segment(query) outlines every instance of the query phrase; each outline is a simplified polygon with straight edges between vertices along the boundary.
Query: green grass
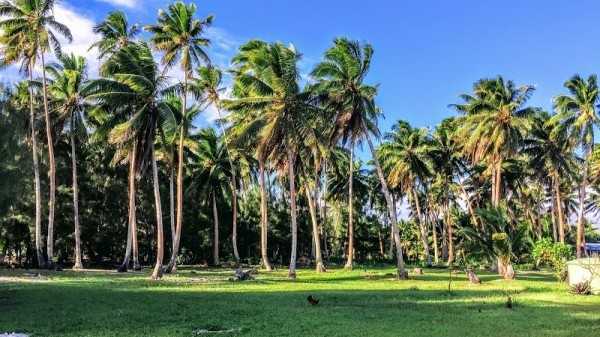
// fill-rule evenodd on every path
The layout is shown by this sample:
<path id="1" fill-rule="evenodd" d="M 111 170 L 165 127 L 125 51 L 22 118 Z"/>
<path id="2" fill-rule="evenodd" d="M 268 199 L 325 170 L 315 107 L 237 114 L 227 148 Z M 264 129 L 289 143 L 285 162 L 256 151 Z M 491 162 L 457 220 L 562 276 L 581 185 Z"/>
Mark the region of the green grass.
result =
<path id="1" fill-rule="evenodd" d="M 561 336 L 600 336 L 600 296 L 571 295 L 567 285 L 557 283 L 549 272 L 518 272 L 516 281 L 500 281 L 496 275 L 478 271 L 484 285 L 468 287 L 465 274 L 454 275 L 448 292 L 449 271 L 424 269 L 425 275 L 411 275 L 411 281 L 396 281 L 389 274 L 393 269 L 378 269 L 337 270 L 318 275 L 311 270 L 299 270 L 297 281 L 286 280 L 286 271 L 262 272 L 251 282 L 229 282 L 234 271 L 225 269 L 198 269 L 196 274 L 183 270 L 158 282 L 147 279 L 150 271 L 122 274 L 104 271 L 62 272 L 42 272 L 48 281 L 29 281 L 22 271 L 0 271 L 0 332 L 23 332 L 38 336 L 195 336 L 198 329 L 242 329 L 238 332 L 218 335 L 269 336 Z M 517 307 L 512 310 L 505 308 L 506 297 L 502 291 L 511 291 Z M 315 307 L 308 305 L 306 298 L 309 294 L 321 299 L 321 303 Z"/>

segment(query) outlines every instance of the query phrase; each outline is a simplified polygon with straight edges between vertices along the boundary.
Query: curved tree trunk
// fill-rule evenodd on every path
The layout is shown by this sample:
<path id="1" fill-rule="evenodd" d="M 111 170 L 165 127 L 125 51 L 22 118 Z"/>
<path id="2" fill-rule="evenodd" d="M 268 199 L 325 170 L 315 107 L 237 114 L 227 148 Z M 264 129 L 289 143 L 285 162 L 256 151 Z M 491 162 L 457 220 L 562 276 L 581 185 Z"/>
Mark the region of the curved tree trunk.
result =
<path id="1" fill-rule="evenodd" d="M 214 223 L 214 234 L 213 259 L 213 263 L 216 267 L 220 265 L 219 252 L 219 227 L 218 212 L 216 200 L 216 193 L 214 188 L 211 189 L 213 211 Z"/>
<path id="2" fill-rule="evenodd" d="M 76 154 L 74 118 L 75 118 L 75 114 L 74 111 L 71 115 L 70 131 L 71 145 L 72 166 L 73 192 L 73 203 L 75 235 L 75 261 L 73 269 L 77 270 L 83 268 L 82 264 L 81 251 L 80 228 L 79 218 L 78 199 L 78 181 Z"/>
<path id="3" fill-rule="evenodd" d="M 32 150 L 34 177 L 35 203 L 35 240 L 37 260 L 39 268 L 46 268 L 46 262 L 43 254 L 42 245 L 41 220 L 41 189 L 37 143 L 37 138 L 36 121 L 34 109 L 34 96 L 32 84 L 33 80 L 33 69 L 34 65 L 31 61 L 29 64 L 29 76 L 30 120 L 31 132 Z"/>
<path id="4" fill-rule="evenodd" d="M 471 216 L 472 221 L 476 228 L 478 228 L 478 222 L 469 196 L 463 184 L 463 182 L 458 179 L 458 182 L 461 189 L 465 197 L 466 203 L 468 207 L 469 212 Z"/>
<path id="5" fill-rule="evenodd" d="M 397 277 L 400 279 L 407 279 L 408 275 L 405 269 L 401 244 L 400 239 L 395 206 L 387 185 L 381 166 L 377 157 L 376 152 L 368 132 L 365 133 L 365 134 L 373 159 L 382 187 L 382 190 L 386 199 L 392 227 L 392 231 L 396 248 L 397 270 Z M 363 121 L 363 129 L 367 130 L 367 129 Z"/>
<path id="6" fill-rule="evenodd" d="M 353 181 L 354 159 L 354 141 L 352 141 L 350 148 L 350 157 L 349 161 L 350 166 L 349 171 L 348 210 L 348 252 L 347 261 L 345 265 L 344 269 L 349 270 L 353 270 L 354 246 L 354 236 L 353 213 Z"/>
<path id="7" fill-rule="evenodd" d="M 126 248 L 125 256 L 122 264 L 118 271 L 122 272 L 126 272 L 129 266 L 131 256 L 132 246 L 132 240 L 134 225 L 136 221 L 135 189 L 135 162 L 137 147 L 134 143 L 130 156 L 129 169 L 129 202 L 128 209 L 129 207 L 128 220 L 128 228 Z"/>
<path id="8" fill-rule="evenodd" d="M 151 153 L 152 167 L 153 179 L 154 193 L 155 203 L 157 222 L 157 257 L 155 267 L 152 275 L 152 279 L 161 279 L 163 275 L 164 242 L 163 223 L 162 214 L 162 210 L 159 186 L 158 177 L 158 170 L 156 160 L 154 145 L 155 144 L 151 143 Z"/>
<path id="9" fill-rule="evenodd" d="M 564 225 L 563 218 L 564 220 L 562 203 L 560 191 L 560 186 L 559 181 L 557 176 L 553 180 L 555 195 L 558 225 L 558 235 L 560 243 L 565 243 L 565 238 Z"/>
<path id="10" fill-rule="evenodd" d="M 47 242 L 47 250 L 48 264 L 51 265 L 54 263 L 53 247 L 54 241 L 54 223 L 56 198 L 55 194 L 56 190 L 56 168 L 54 152 L 54 147 L 52 133 L 52 127 L 50 117 L 47 94 L 46 77 L 44 53 L 42 51 L 41 56 L 43 100 L 44 106 L 46 126 L 49 160 L 50 193 L 48 223 Z"/>
<path id="11" fill-rule="evenodd" d="M 259 158 L 260 183 L 261 193 L 261 248 L 262 266 L 267 270 L 271 272 L 272 268 L 268 258 L 267 243 L 267 223 L 268 219 L 267 214 L 267 200 L 265 178 L 265 172 L 263 160 Z"/>
<path id="12" fill-rule="evenodd" d="M 295 279 L 296 277 L 297 243 L 297 221 L 296 196 L 294 168 L 294 159 L 292 151 L 289 148 L 289 144 L 286 144 L 287 149 L 288 165 L 288 175 L 290 187 L 291 220 L 291 233 L 292 239 L 290 263 L 289 269 L 288 278 Z"/>
<path id="13" fill-rule="evenodd" d="M 591 151 L 591 142 L 588 142 L 585 147 L 584 158 L 583 173 L 581 186 L 579 196 L 579 209 L 577 229 L 576 252 L 577 258 L 581 258 L 586 254 L 585 245 L 585 232 L 584 223 L 585 201 L 586 192 L 588 181 L 589 159 Z"/>
<path id="14" fill-rule="evenodd" d="M 325 272 L 325 267 L 323 263 L 320 244 L 320 240 L 318 226 L 316 208 L 316 203 L 312 195 L 307 178 L 305 173 L 304 176 L 304 181 L 305 189 L 309 205 L 309 209 L 311 217 L 312 223 L 313 241 L 315 249 L 315 255 L 316 271 L 319 273 Z M 315 180 L 315 187 L 317 183 Z"/>

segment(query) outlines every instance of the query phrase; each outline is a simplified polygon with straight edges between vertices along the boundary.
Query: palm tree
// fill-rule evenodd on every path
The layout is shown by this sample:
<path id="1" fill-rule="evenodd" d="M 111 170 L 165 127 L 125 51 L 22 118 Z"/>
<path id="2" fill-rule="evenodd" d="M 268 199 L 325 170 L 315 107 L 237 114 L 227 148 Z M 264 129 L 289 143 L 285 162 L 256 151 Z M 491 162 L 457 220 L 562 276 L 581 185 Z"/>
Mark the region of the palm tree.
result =
<path id="1" fill-rule="evenodd" d="M 194 82 L 191 89 L 201 100 L 207 107 L 212 105 L 216 108 L 219 118 L 219 123 L 221 130 L 222 138 L 223 138 L 229 159 L 231 174 L 231 179 L 233 203 L 232 208 L 233 217 L 232 226 L 232 242 L 234 257 L 237 263 L 240 263 L 240 259 L 237 244 L 237 178 L 233 155 L 227 140 L 222 113 L 221 100 L 220 98 L 226 88 L 221 87 L 222 77 L 222 72 L 220 68 L 212 65 L 197 68 L 198 76 Z"/>
<path id="2" fill-rule="evenodd" d="M 85 127 L 83 123 L 83 115 L 84 109 L 83 98 L 81 94 L 83 88 L 83 84 L 87 79 L 87 66 L 84 58 L 80 56 L 77 57 L 72 54 L 67 56 L 61 56 L 58 63 L 50 63 L 47 68 L 50 78 L 50 84 L 49 89 L 52 99 L 51 103 L 56 111 L 61 115 L 61 119 L 69 124 L 69 129 L 71 148 L 72 171 L 73 187 L 73 205 L 75 233 L 75 263 L 73 269 L 82 269 L 80 228 L 79 219 L 79 198 L 76 147 L 76 132 L 85 134 Z"/>
<path id="3" fill-rule="evenodd" d="M 37 56 L 37 45 L 36 40 L 31 33 L 23 31 L 19 31 L 19 26 L 16 27 L 17 33 L 4 20 L 0 25 L 0 56 L 0 69 L 4 68 L 14 63 L 21 62 L 20 71 L 29 78 L 26 87 L 22 86 L 18 87 L 15 93 L 18 106 L 29 109 L 30 115 L 31 138 L 34 176 L 35 208 L 35 236 L 36 254 L 39 267 L 44 267 L 46 264 L 43 254 L 41 226 L 41 188 L 37 141 L 37 118 L 35 112 L 35 101 L 33 83 L 33 71 Z"/>
<path id="4" fill-rule="evenodd" d="M 118 51 L 134 43 L 134 39 L 138 36 L 140 31 L 139 24 L 135 24 L 130 27 L 126 16 L 123 12 L 117 11 L 109 14 L 105 20 L 94 27 L 94 33 L 99 34 L 102 38 L 90 46 L 90 50 L 97 47 L 100 53 L 99 58 L 108 58 Z M 140 270 L 141 266 L 138 259 L 137 229 L 135 193 L 135 159 L 132 159 L 136 156 L 135 147 L 129 153 L 130 170 L 129 175 L 129 215 L 127 240 L 125 256 L 120 271 L 126 271 L 128 267 L 131 256 L 133 254 L 133 266 L 134 270 Z M 100 67 L 100 74 L 106 74 L 105 67 L 111 64 L 105 61 Z"/>
<path id="5" fill-rule="evenodd" d="M 562 179 L 567 179 L 574 174 L 573 168 L 577 166 L 577 158 L 571 150 L 569 141 L 565 137 L 566 133 L 555 133 L 553 136 L 553 131 L 557 126 L 550 122 L 550 117 L 547 113 L 543 113 L 535 117 L 533 123 L 533 127 L 529 136 L 525 141 L 525 148 L 522 152 L 529 156 L 529 165 L 540 181 L 545 181 L 550 187 L 551 194 L 555 193 L 552 199 L 553 207 L 556 207 L 558 226 L 558 238 L 561 243 L 565 243 L 564 221 L 563 208 L 560 187 L 560 183 Z"/>
<path id="6" fill-rule="evenodd" d="M 50 193 L 48 225 L 47 246 L 48 263 L 53 264 L 54 230 L 56 179 L 56 168 L 54 154 L 54 146 L 52 138 L 52 131 L 46 83 L 45 54 L 52 50 L 59 57 L 61 53 L 60 45 L 55 34 L 59 34 L 71 41 L 72 37 L 68 27 L 56 21 L 53 14 L 54 6 L 60 0 L 5 0 L 0 3 L 0 16 L 9 17 L 0 22 L 0 30 L 4 30 L 3 35 L 14 41 L 21 41 L 26 49 L 26 54 L 31 63 L 31 71 L 35 66 L 38 54 L 40 56 L 42 73 L 42 93 L 46 124 L 46 132 L 49 157 Z"/>
<path id="7" fill-rule="evenodd" d="M 527 85 L 516 87 L 513 81 L 504 81 L 503 77 L 499 76 L 495 78 L 484 78 L 475 83 L 473 87 L 473 94 L 463 94 L 459 96 L 465 104 L 451 104 L 456 110 L 464 114 L 456 120 L 459 125 L 456 134 L 463 147 L 462 152 L 475 163 L 484 161 L 488 163 L 492 181 L 492 203 L 494 207 L 499 207 L 501 196 L 502 163 L 504 159 L 515 155 L 518 148 L 522 145 L 525 133 L 530 127 L 529 117 L 535 110 L 525 105 L 535 89 L 533 86 Z"/>
<path id="8" fill-rule="evenodd" d="M 139 23 L 129 26 L 126 14 L 120 11 L 116 11 L 108 14 L 107 18 L 99 24 L 94 27 L 93 32 L 100 35 L 101 39 L 91 45 L 89 49 L 98 48 L 100 53 L 99 57 L 102 58 L 109 56 L 119 49 L 123 48 L 134 41 L 140 32 Z"/>
<path id="9" fill-rule="evenodd" d="M 220 265 L 219 252 L 219 221 L 217 203 L 217 199 L 221 199 L 229 195 L 230 180 L 232 174 L 230 170 L 229 156 L 225 145 L 222 140 L 218 136 L 213 128 L 206 128 L 201 130 L 198 136 L 198 147 L 193 153 L 193 165 L 198 177 L 195 179 L 204 191 L 203 195 L 208 196 L 207 200 L 211 199 L 214 219 L 213 264 L 216 266 Z"/>
<path id="10" fill-rule="evenodd" d="M 324 56 L 324 61 L 317 65 L 311 74 L 316 79 L 315 92 L 325 96 L 327 109 L 336 113 L 331 135 L 331 140 L 334 144 L 341 140 L 343 144 L 350 143 L 351 157 L 349 161 L 350 165 L 354 164 L 353 156 L 355 144 L 362 142 L 364 136 L 368 142 L 388 206 L 392 227 L 397 229 L 397 221 L 395 208 L 376 154 L 370 135 L 378 136 L 377 118 L 381 111 L 375 106 L 374 100 L 377 93 L 377 86 L 373 86 L 363 83 L 369 71 L 372 57 L 374 51 L 371 45 L 367 43 L 362 44 L 356 41 L 350 41 L 344 38 L 334 40 L 334 45 L 327 50 Z M 348 190 L 349 198 L 349 252 L 346 267 L 353 268 L 353 255 L 354 237 L 352 202 L 353 187 L 351 183 Z M 406 277 L 399 235 L 394 235 L 397 251 L 398 276 L 402 278 Z M 349 174 L 353 174 L 354 169 L 350 167 Z M 351 177 L 348 181 L 354 181 Z"/>
<path id="11" fill-rule="evenodd" d="M 241 98 L 224 101 L 224 107 L 231 111 L 258 111 L 244 128 L 243 134 L 250 130 L 259 130 L 257 150 L 259 159 L 264 162 L 268 157 L 279 162 L 278 169 L 282 173 L 287 170 L 290 192 L 292 242 L 290 265 L 288 278 L 296 278 L 295 268 L 297 253 L 297 220 L 295 174 L 295 160 L 299 147 L 316 145 L 316 136 L 311 127 L 311 117 L 318 115 L 319 111 L 312 101 L 311 92 L 302 91 L 298 82 L 299 74 L 297 63 L 301 57 L 292 44 L 288 48 L 279 42 L 270 44 L 257 40 L 253 40 L 241 46 L 239 54 L 235 56 L 232 62 L 234 66 L 234 94 Z M 278 156 L 284 154 L 284 159 Z"/>
<path id="12" fill-rule="evenodd" d="M 115 52 L 107 61 L 105 68 L 106 78 L 92 80 L 86 89 L 89 99 L 113 108 L 115 112 L 123 114 L 126 121 L 116 126 L 111 133 L 111 142 L 121 144 L 129 144 L 132 153 L 130 165 L 134 168 L 133 172 L 139 175 L 144 175 L 150 164 L 152 169 L 157 227 L 157 256 L 156 263 L 152 276 L 153 280 L 162 278 L 163 270 L 162 266 L 164 250 L 162 208 L 160 198 L 158 175 L 154 143 L 157 131 L 162 121 L 166 119 L 169 112 L 161 109 L 160 101 L 166 86 L 167 78 L 161 75 L 149 47 L 143 40 L 137 44 L 131 44 Z"/>
<path id="13" fill-rule="evenodd" d="M 583 171 L 579 194 L 579 209 L 577 229 L 576 250 L 577 259 L 582 257 L 582 248 L 585 244 L 584 218 L 586 191 L 588 183 L 588 176 L 590 157 L 593 149 L 594 137 L 594 127 L 600 125 L 596 110 L 600 95 L 596 75 L 589 75 L 587 81 L 578 75 L 575 75 L 564 84 L 570 94 L 568 95 L 560 95 L 554 98 L 555 108 L 560 112 L 549 121 L 557 125 L 552 135 L 564 134 L 572 141 L 582 146 L 583 150 Z"/>
<path id="14" fill-rule="evenodd" d="M 188 89 L 188 80 L 193 76 L 193 66 L 202 62 L 211 63 L 203 48 L 210 46 L 210 41 L 203 36 L 205 29 L 212 24 L 213 16 L 211 15 L 202 21 L 194 18 L 196 10 L 195 4 L 186 5 L 182 2 L 178 1 L 167 6 L 167 10 L 159 10 L 157 21 L 157 25 L 148 25 L 143 28 L 154 35 L 149 39 L 153 46 L 153 50 L 164 52 L 161 60 L 164 67 L 163 75 L 169 69 L 175 66 L 178 62 L 184 74 L 182 93 L 182 108 L 181 115 L 186 116 Z M 172 270 L 178 252 L 183 220 L 183 198 L 184 132 L 181 130 L 178 148 L 177 197 L 177 209 L 176 230 L 172 257 L 167 268 L 168 273 Z"/>
<path id="15" fill-rule="evenodd" d="M 407 123 L 403 121 L 399 121 L 392 129 L 394 133 L 386 134 L 385 138 L 388 140 L 379 147 L 378 151 L 378 155 L 381 159 L 384 167 L 388 173 L 388 179 L 392 188 L 399 188 L 409 194 L 410 198 L 413 202 L 416 210 L 417 221 L 420 227 L 420 237 L 423 243 L 424 251 L 428 267 L 432 265 L 427 230 L 423 221 L 423 212 L 420 201 L 421 198 L 419 185 L 424 188 L 425 184 L 425 180 L 433 174 L 433 162 L 429 154 L 430 149 L 427 143 L 427 129 L 414 129 Z"/>

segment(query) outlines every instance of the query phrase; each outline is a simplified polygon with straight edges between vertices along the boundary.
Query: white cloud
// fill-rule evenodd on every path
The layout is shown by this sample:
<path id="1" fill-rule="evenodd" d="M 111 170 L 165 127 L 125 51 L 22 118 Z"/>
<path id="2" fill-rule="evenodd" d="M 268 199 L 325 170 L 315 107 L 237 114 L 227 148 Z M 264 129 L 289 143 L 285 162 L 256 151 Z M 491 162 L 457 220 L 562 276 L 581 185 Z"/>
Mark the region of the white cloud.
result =
<path id="1" fill-rule="evenodd" d="M 137 5 L 137 0 L 95 0 L 97 1 L 107 3 L 117 7 L 135 8 Z"/>
<path id="2" fill-rule="evenodd" d="M 234 37 L 224 30 L 219 28 L 210 27 L 206 30 L 205 35 L 206 37 L 211 40 L 212 47 L 218 49 L 226 51 L 231 51 L 235 49 L 239 45 L 239 41 Z"/>

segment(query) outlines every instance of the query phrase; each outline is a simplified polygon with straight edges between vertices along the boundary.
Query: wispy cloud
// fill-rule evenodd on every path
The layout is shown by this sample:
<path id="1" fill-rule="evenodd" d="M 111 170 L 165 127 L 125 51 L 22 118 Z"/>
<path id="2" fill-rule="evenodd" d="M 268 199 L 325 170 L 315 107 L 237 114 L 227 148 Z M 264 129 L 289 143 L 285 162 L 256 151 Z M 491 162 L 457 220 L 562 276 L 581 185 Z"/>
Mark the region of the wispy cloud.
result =
<path id="1" fill-rule="evenodd" d="M 137 4 L 137 0 L 95 0 L 98 2 L 102 2 L 110 4 L 116 7 L 136 8 Z"/>
<path id="2" fill-rule="evenodd" d="M 223 29 L 211 27 L 206 30 L 205 35 L 211 42 L 213 48 L 218 49 L 225 51 L 231 51 L 235 50 L 240 43 L 238 39 L 234 37 Z"/>

